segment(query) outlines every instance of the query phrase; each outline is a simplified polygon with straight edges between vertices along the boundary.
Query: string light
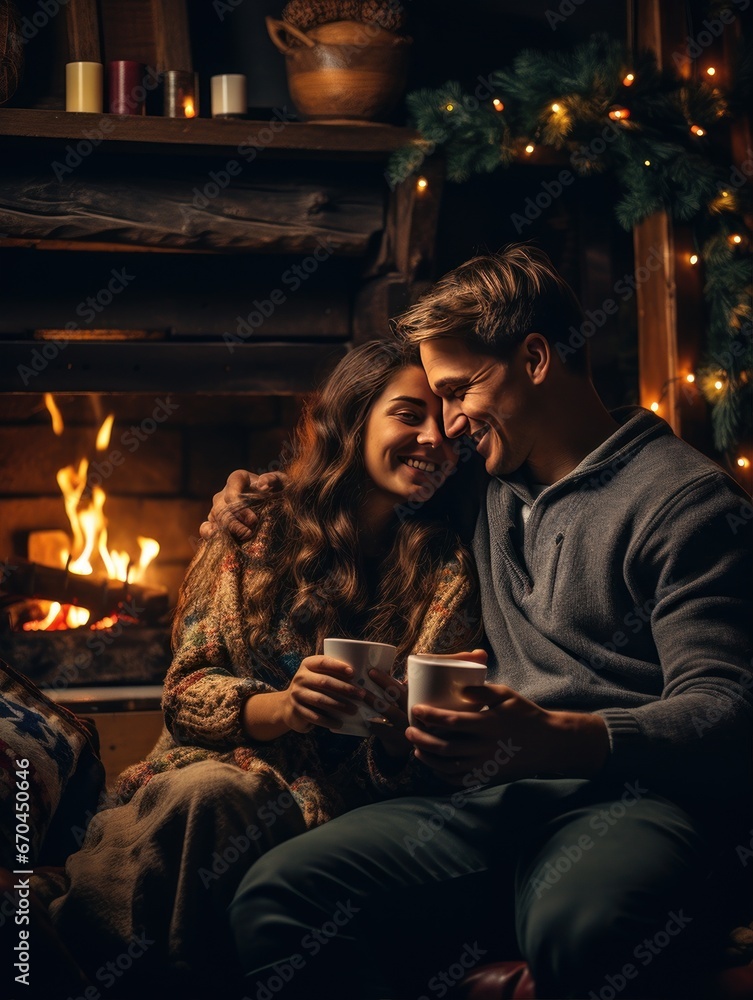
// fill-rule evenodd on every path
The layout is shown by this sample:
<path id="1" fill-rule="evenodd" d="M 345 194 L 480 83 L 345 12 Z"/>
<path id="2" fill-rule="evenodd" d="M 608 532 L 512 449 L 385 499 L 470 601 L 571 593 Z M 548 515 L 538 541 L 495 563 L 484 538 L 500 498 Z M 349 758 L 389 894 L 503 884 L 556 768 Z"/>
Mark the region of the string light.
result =
<path id="1" fill-rule="evenodd" d="M 695 376 L 692 372 L 686 376 L 686 381 L 691 384 L 695 382 Z"/>
<path id="2" fill-rule="evenodd" d="M 659 404 L 656 400 L 650 404 L 650 408 L 652 411 L 656 413 L 659 409 Z"/>
<path id="3" fill-rule="evenodd" d="M 712 77 L 716 74 L 716 70 L 715 67 L 711 66 L 706 69 L 706 74 L 711 77 Z"/>
<path id="4" fill-rule="evenodd" d="M 717 391 L 721 391 L 723 389 L 724 385 L 724 384 L 721 379 L 717 379 L 714 383 L 714 387 Z"/>
<path id="5" fill-rule="evenodd" d="M 505 104 L 498 98 L 494 98 L 492 103 L 496 111 L 500 112 L 504 110 Z"/>
<path id="6" fill-rule="evenodd" d="M 416 182 L 416 186 L 418 191 L 425 191 L 428 187 L 428 182 L 426 178 L 422 176 L 419 176 Z"/>
<path id="7" fill-rule="evenodd" d="M 532 144 L 530 143 L 525 146 L 525 152 L 529 155 L 530 155 L 534 152 L 535 148 L 536 147 Z"/>
<path id="8" fill-rule="evenodd" d="M 446 105 L 446 110 L 447 112 L 451 112 L 454 110 L 454 106 L 451 102 Z"/>
<path id="9" fill-rule="evenodd" d="M 560 104 L 555 102 L 551 106 L 551 110 L 556 113 L 560 112 L 561 108 Z"/>
<path id="10" fill-rule="evenodd" d="M 733 234 L 730 238 L 730 242 L 733 244 L 738 245 L 742 243 L 742 237 L 738 234 Z"/>
<path id="11" fill-rule="evenodd" d="M 629 109 L 622 107 L 624 108 L 618 108 L 611 110 L 608 114 L 611 120 L 622 120 L 630 118 L 630 113 Z"/>
<path id="12" fill-rule="evenodd" d="M 729 191 L 723 189 L 720 193 L 721 197 L 725 199 L 729 197 Z"/>
<path id="13" fill-rule="evenodd" d="M 627 87 L 631 86 L 635 79 L 635 75 L 631 72 L 626 75 L 623 79 L 623 86 Z"/>
<path id="14" fill-rule="evenodd" d="M 694 266 L 698 263 L 699 258 L 697 254 L 691 254 L 689 257 L 689 263 Z"/>
<path id="15" fill-rule="evenodd" d="M 703 137 L 706 133 L 705 129 L 697 125 L 692 125 L 690 129 L 691 132 L 698 137 Z"/>
<path id="16" fill-rule="evenodd" d="M 742 468 L 748 469 L 751 463 L 749 459 L 741 456 L 737 460 L 737 465 Z"/>
<path id="17" fill-rule="evenodd" d="M 645 159 L 647 160 L 644 160 L 644 166 L 648 167 L 651 166 L 651 162 L 649 159 Z"/>

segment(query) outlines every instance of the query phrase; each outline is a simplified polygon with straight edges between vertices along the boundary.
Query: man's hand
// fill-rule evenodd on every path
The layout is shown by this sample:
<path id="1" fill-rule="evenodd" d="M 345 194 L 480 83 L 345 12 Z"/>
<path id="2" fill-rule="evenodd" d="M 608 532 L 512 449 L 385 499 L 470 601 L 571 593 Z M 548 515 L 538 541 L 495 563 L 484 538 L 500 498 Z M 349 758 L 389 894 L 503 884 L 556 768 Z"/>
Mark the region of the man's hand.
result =
<path id="1" fill-rule="evenodd" d="M 249 496 L 258 496 L 281 489 L 286 481 L 283 473 L 265 473 L 259 476 L 243 470 L 237 470 L 231 473 L 224 488 L 213 496 L 213 506 L 206 520 L 200 526 L 200 537 L 207 539 L 212 537 L 219 528 L 227 529 L 232 536 L 242 543 L 254 537 L 258 521 L 257 514 L 246 505 L 246 501 Z"/>
<path id="2" fill-rule="evenodd" d="M 466 688 L 463 696 L 479 705 L 477 710 L 445 710 L 423 705 L 414 707 L 413 713 L 419 725 L 410 727 L 405 735 L 414 745 L 417 757 L 448 783 L 459 785 L 482 783 L 498 784 L 521 778 L 557 773 L 570 776 L 589 777 L 599 773 L 610 751 L 606 725 L 600 717 L 584 713 L 546 710 L 504 685 L 489 684 L 484 686 Z"/>

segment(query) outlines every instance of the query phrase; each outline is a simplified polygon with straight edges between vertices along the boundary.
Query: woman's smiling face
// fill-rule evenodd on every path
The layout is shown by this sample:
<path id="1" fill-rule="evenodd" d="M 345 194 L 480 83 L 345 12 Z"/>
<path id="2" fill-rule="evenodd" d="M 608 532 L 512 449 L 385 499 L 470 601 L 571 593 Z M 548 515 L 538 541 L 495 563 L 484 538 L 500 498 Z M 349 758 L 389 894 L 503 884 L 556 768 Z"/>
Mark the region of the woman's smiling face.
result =
<path id="1" fill-rule="evenodd" d="M 390 507 L 414 499 L 427 499 L 454 469 L 458 462 L 457 447 L 445 437 L 442 416 L 442 402 L 430 389 L 423 369 L 419 366 L 410 366 L 399 371 L 373 403 L 364 430 L 364 462 L 366 474 L 372 488 L 370 495 L 372 502 L 378 498 Z"/>

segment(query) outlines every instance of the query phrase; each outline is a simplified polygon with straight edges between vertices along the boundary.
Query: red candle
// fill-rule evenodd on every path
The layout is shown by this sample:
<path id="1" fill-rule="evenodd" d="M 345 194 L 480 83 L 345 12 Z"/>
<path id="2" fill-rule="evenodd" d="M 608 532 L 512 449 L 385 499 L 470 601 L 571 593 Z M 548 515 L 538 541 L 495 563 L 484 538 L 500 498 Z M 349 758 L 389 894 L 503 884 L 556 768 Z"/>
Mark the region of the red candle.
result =
<path id="1" fill-rule="evenodd" d="M 144 101 L 146 94 L 144 83 L 144 66 L 140 62 L 128 60 L 118 60 L 108 63 L 109 93 L 109 109 L 110 113 L 121 115 L 142 115 L 144 111 Z"/>

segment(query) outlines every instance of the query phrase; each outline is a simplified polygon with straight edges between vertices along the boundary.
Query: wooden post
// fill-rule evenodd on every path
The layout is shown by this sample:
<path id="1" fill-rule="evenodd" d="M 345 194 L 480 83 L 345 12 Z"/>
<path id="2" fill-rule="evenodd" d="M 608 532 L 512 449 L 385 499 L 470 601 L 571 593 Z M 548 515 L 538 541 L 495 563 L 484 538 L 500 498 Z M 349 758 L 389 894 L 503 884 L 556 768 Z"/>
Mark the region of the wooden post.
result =
<path id="1" fill-rule="evenodd" d="M 678 326 L 676 252 L 673 224 L 666 212 L 660 210 L 634 228 L 634 250 L 636 274 L 638 318 L 640 403 L 649 409 L 652 404 L 659 404 L 658 412 L 679 436 L 682 430 L 679 402 Z M 679 0 L 636 0 L 637 14 L 637 48 L 654 50 L 660 66 L 672 61 L 673 52 L 684 53 L 684 4 Z M 644 273 L 641 268 L 647 272 L 647 280 L 638 280 Z M 649 263 L 655 268 L 658 260 L 661 267 L 649 270 Z"/>

